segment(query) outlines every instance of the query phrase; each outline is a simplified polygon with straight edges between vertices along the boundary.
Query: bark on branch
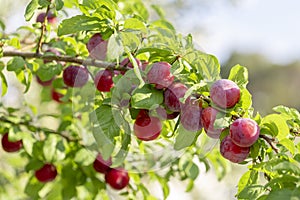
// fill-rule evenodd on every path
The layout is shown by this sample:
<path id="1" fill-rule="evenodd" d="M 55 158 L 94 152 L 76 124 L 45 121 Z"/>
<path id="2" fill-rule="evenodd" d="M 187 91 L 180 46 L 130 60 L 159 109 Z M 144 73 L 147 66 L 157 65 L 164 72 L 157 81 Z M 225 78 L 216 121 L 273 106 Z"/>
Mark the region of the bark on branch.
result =
<path id="1" fill-rule="evenodd" d="M 4 51 L 3 53 L 3 57 L 12 57 L 19 56 L 24 58 L 25 59 L 30 59 L 35 58 L 40 59 L 44 59 L 48 61 L 61 61 L 66 62 L 75 63 L 87 66 L 93 66 L 101 68 L 111 69 L 115 69 L 116 63 L 107 62 L 99 60 L 91 59 L 92 58 L 82 59 L 78 58 L 69 56 L 46 55 L 45 54 L 37 53 L 26 52 L 10 51 Z"/>

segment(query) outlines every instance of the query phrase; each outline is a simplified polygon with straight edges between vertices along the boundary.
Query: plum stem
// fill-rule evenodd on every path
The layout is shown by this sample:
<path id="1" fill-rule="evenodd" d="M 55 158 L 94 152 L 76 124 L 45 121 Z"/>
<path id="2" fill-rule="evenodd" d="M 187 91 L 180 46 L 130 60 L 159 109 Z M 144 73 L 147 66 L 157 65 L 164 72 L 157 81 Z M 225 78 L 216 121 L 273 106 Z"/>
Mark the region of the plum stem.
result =
<path id="1" fill-rule="evenodd" d="M 265 140 L 271 147 L 274 151 L 274 152 L 278 154 L 279 152 L 277 147 L 274 147 L 276 146 L 272 143 L 276 140 L 273 138 L 271 138 L 265 135 L 259 135 L 259 137 Z"/>

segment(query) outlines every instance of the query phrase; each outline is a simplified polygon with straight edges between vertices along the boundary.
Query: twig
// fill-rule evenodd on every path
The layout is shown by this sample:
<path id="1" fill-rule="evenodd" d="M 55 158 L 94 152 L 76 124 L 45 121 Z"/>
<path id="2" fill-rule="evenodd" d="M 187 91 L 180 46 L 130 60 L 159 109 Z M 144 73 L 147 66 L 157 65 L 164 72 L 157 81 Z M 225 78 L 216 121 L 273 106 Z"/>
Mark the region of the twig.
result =
<path id="1" fill-rule="evenodd" d="M 105 68 L 113 70 L 115 69 L 116 63 L 112 63 L 99 60 L 91 59 L 92 58 L 82 59 L 78 58 L 69 56 L 47 55 L 46 55 L 39 53 L 24 52 L 12 51 L 4 51 L 3 53 L 3 57 L 11 57 L 18 56 L 29 59 L 31 58 L 44 59 L 51 62 L 52 61 L 60 61 L 74 63 L 90 66 L 93 66 L 101 68 Z M 118 67 L 118 70 L 126 70 L 122 68 L 119 69 Z"/>
<path id="2" fill-rule="evenodd" d="M 274 143 L 274 139 L 272 138 L 270 138 L 265 135 L 259 135 L 259 137 L 265 140 L 271 147 L 274 151 L 274 152 L 278 154 L 279 153 L 278 148 L 274 146 L 273 141 Z"/>
<path id="3" fill-rule="evenodd" d="M 174 60 L 169 64 L 173 65 L 177 60 L 178 62 L 179 57 L 180 58 L 182 57 L 179 55 L 177 55 Z"/>
<path id="4" fill-rule="evenodd" d="M 41 28 L 41 32 L 40 36 L 38 40 L 36 52 L 38 55 L 41 51 L 43 40 L 44 35 L 46 30 L 46 22 L 48 14 L 50 9 L 50 4 L 47 8 L 42 24 Z"/>
<path id="5" fill-rule="evenodd" d="M 72 142 L 79 141 L 79 139 L 75 139 L 68 136 L 64 134 L 47 128 L 37 127 L 30 124 L 28 123 L 30 122 L 17 122 L 17 123 L 6 118 L 2 117 L 0 117 L 0 121 L 6 123 L 8 123 L 15 126 L 20 126 L 20 125 L 24 126 L 28 129 L 30 130 L 34 129 L 37 132 L 44 132 L 46 134 L 55 134 L 60 136 L 64 138 L 69 142 Z"/>

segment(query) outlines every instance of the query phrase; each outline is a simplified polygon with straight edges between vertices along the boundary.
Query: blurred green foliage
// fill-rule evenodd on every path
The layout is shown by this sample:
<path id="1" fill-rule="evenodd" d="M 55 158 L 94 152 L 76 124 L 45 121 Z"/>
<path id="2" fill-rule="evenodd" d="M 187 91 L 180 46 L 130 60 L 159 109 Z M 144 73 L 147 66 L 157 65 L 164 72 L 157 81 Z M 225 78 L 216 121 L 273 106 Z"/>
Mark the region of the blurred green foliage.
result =
<path id="1" fill-rule="evenodd" d="M 241 54 L 234 52 L 228 60 L 228 61 L 222 64 L 221 73 L 223 77 L 227 77 L 232 66 L 238 63 L 247 67 L 249 71 L 249 81 L 248 88 L 252 95 L 253 99 L 253 107 L 263 115 L 267 114 L 271 112 L 273 107 L 281 104 L 298 109 L 300 109 L 300 100 L 299 102 L 300 95 L 299 91 L 300 81 L 299 77 L 300 69 L 300 61 L 292 61 L 287 64 L 279 64 L 273 63 L 269 60 L 263 56 L 258 54 Z"/>

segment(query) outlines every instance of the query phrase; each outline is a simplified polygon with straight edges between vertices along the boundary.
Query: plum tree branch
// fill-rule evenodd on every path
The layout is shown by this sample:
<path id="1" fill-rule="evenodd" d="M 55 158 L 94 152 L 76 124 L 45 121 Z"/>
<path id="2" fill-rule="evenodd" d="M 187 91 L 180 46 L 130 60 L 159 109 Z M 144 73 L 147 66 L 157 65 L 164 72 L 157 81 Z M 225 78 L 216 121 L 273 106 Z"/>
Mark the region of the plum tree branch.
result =
<path id="1" fill-rule="evenodd" d="M 61 61 L 66 62 L 75 63 L 87 66 L 93 66 L 101 68 L 111 69 L 114 70 L 116 65 L 116 63 L 107 62 L 99 60 L 91 59 L 92 58 L 83 59 L 75 57 L 67 56 L 50 55 L 46 55 L 41 53 L 23 52 L 13 51 L 4 51 L 3 53 L 3 57 L 12 57 L 19 56 L 24 58 L 25 59 L 30 59 L 34 58 L 39 59 L 44 59 L 48 61 Z M 124 68 L 120 69 L 122 68 L 118 69 L 118 70 L 122 70 Z"/>
<path id="2" fill-rule="evenodd" d="M 277 147 L 275 147 L 274 143 L 273 145 L 274 139 L 272 138 L 270 138 L 265 135 L 259 135 L 259 137 L 265 140 L 271 147 L 274 151 L 275 152 L 278 154 L 279 152 Z"/>
<path id="3" fill-rule="evenodd" d="M 22 122 L 23 121 L 17 122 L 15 122 L 4 117 L 0 117 L 0 122 L 2 122 L 10 124 L 14 126 L 18 126 L 20 125 L 24 126 L 29 130 L 30 130 L 34 132 L 44 132 L 46 134 L 55 134 L 60 136 L 64 138 L 69 142 L 74 142 L 79 141 L 79 139 L 75 139 L 68 136 L 62 133 L 46 128 L 39 127 L 31 125 L 30 123 L 26 121 Z"/>

